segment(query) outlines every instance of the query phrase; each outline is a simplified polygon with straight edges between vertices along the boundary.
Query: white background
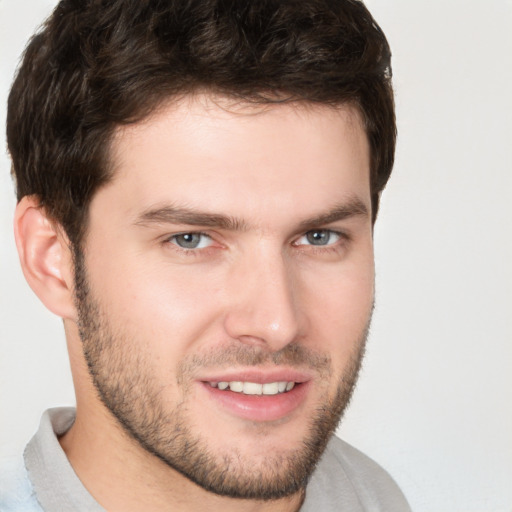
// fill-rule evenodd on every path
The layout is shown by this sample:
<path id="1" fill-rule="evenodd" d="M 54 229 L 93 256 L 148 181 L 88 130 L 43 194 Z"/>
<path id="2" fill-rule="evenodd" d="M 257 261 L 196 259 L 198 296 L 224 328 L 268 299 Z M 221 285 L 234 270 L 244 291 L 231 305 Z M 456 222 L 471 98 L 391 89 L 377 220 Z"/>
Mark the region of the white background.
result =
<path id="1" fill-rule="evenodd" d="M 512 0 L 368 0 L 367 4 L 387 35 L 393 49 L 399 137 L 395 170 L 384 198 L 376 230 L 377 305 L 364 372 L 352 403 L 339 434 L 377 460 L 394 475 L 416 512 L 512 512 L 512 207 Z M 0 456 L 19 452 L 36 428 L 42 411 L 49 406 L 74 403 L 61 321 L 47 312 L 25 284 L 15 254 L 11 224 L 15 202 L 6 151 L 0 150 Z M 17 59 L 28 37 L 55 2 L 47 0 L 0 0 L 0 113 L 2 126 L 5 119 L 5 100 Z"/>

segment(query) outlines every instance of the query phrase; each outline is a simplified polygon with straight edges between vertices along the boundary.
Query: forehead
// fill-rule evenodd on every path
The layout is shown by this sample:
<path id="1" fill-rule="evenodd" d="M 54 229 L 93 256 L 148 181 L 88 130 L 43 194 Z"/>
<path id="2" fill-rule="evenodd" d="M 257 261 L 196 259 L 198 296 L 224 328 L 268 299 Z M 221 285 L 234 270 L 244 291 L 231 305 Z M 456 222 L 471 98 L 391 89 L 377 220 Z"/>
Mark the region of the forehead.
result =
<path id="1" fill-rule="evenodd" d="M 108 193 L 111 201 L 122 209 L 124 215 L 136 215 L 140 210 L 171 202 L 198 209 L 257 218 L 270 211 L 296 211 L 299 204 L 306 216 L 327 203 L 337 204 L 356 195 L 369 206 L 369 149 L 367 139 L 358 110 L 348 105 L 336 107 L 296 103 L 261 105 L 237 103 L 226 98 L 203 95 L 193 95 L 163 106 L 143 122 L 121 128 L 116 132 L 111 148 L 111 157 L 114 179 L 98 195 Z"/>

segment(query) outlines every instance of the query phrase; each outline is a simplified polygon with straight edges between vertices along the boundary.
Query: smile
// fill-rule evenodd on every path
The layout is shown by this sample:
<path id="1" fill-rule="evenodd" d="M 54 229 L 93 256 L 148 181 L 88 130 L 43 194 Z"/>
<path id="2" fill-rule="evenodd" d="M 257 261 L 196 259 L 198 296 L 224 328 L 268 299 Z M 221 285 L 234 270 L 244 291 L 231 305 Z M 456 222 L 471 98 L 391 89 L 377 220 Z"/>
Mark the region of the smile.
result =
<path id="1" fill-rule="evenodd" d="M 228 390 L 237 393 L 241 393 L 247 395 L 275 395 L 285 393 L 292 390 L 295 386 L 295 382 L 291 381 L 282 381 L 266 383 L 263 384 L 259 383 L 243 381 L 232 381 L 230 382 L 224 381 L 218 382 L 209 382 L 209 385 L 214 388 L 218 388 L 220 390 Z"/>
<path id="2" fill-rule="evenodd" d="M 239 418 L 253 422 L 270 422 L 292 417 L 295 412 L 301 408 L 306 401 L 313 387 L 313 380 L 308 376 L 300 372 L 292 370 L 281 370 L 273 375 L 259 371 L 241 371 L 236 374 L 211 376 L 203 380 L 199 381 L 208 398 L 206 403 L 211 404 L 215 407 L 219 406 L 223 410 Z"/>

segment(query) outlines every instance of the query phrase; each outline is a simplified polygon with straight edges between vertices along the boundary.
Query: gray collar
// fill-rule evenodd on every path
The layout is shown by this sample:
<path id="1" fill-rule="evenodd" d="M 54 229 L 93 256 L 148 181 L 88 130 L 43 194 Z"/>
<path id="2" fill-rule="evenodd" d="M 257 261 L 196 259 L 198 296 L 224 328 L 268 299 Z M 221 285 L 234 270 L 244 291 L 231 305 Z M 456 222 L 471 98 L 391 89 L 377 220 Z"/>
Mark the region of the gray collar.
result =
<path id="1" fill-rule="evenodd" d="M 43 414 L 39 429 L 26 447 L 24 453 L 25 464 L 39 503 L 46 512 L 61 512 L 65 510 L 71 510 L 79 512 L 106 512 L 94 499 L 84 486 L 74 471 L 58 441 L 58 437 L 66 432 L 72 425 L 75 419 L 75 408 L 55 408 L 47 411 Z"/>

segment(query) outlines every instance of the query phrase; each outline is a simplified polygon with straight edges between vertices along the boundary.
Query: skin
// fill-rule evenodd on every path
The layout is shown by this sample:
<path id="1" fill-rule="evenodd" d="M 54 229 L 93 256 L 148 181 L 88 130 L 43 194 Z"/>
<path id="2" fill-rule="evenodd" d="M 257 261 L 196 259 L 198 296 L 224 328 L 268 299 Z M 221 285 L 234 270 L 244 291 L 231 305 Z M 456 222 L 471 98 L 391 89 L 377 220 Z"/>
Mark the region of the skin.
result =
<path id="1" fill-rule="evenodd" d="M 165 106 L 144 122 L 119 129 L 111 146 L 115 178 L 96 193 L 90 206 L 90 222 L 84 243 L 83 272 L 87 286 L 87 308 L 76 308 L 72 254 L 61 231 L 46 220 L 30 199 L 20 203 L 17 215 L 17 237 L 21 255 L 31 252 L 22 246 L 38 225 L 53 234 L 51 250 L 41 251 L 40 274 L 53 272 L 54 281 L 44 284 L 26 272 L 45 303 L 64 318 L 77 399 L 77 420 L 60 442 L 76 472 L 93 496 L 108 510 L 204 510 L 205 504 L 216 510 L 297 510 L 304 495 L 300 489 L 287 496 L 270 500 L 233 498 L 210 493 L 161 460 L 177 447 L 166 447 L 161 435 L 155 443 L 158 458 L 136 436 L 143 427 L 140 417 L 159 417 L 159 433 L 178 418 L 192 440 L 200 440 L 219 468 L 227 461 L 243 481 L 259 480 L 271 482 L 277 470 L 283 479 L 290 470 L 291 458 L 311 435 L 314 416 L 323 408 L 336 409 L 323 431 L 329 436 L 350 396 L 371 315 L 374 293 L 373 247 L 370 202 L 368 142 L 358 114 L 353 108 L 287 104 L 259 107 L 231 104 L 227 99 L 198 95 Z M 205 382 L 231 376 L 245 380 L 279 380 L 285 375 L 300 379 L 303 392 L 293 406 L 268 419 L 259 411 L 249 418 L 211 393 Z M 121 395 L 112 394 L 116 383 L 126 392 L 126 403 L 118 406 L 127 423 L 123 426 L 103 401 L 119 404 Z M 180 247 L 182 233 L 202 233 L 198 248 Z M 330 238 L 326 245 L 316 245 L 313 232 Z"/>

